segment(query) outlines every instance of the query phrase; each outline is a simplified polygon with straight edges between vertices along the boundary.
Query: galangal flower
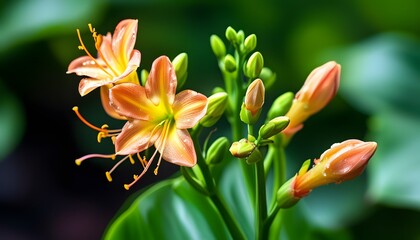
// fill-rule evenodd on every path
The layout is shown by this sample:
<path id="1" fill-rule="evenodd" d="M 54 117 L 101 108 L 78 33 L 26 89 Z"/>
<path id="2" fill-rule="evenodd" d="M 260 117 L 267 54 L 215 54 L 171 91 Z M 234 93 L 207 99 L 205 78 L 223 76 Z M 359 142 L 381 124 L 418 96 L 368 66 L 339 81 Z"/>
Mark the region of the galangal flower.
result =
<path id="1" fill-rule="evenodd" d="M 113 158 L 117 155 L 125 155 L 125 157 L 106 173 L 108 180 L 112 181 L 111 174 L 120 163 L 129 157 L 132 162 L 133 160 L 131 156 L 135 154 L 137 155 L 144 169 L 139 175 L 135 175 L 135 179 L 132 183 L 123 185 L 127 190 L 143 176 L 159 153 L 158 162 L 154 172 L 156 175 L 162 159 L 177 165 L 191 167 L 195 165 L 197 160 L 193 142 L 187 129 L 194 127 L 204 115 L 207 109 L 207 97 L 201 94 L 191 90 L 184 90 L 176 95 L 177 79 L 174 70 L 170 61 L 165 55 L 155 60 L 150 71 L 145 87 L 131 83 L 126 83 L 120 84 L 110 89 L 110 98 L 111 104 L 119 115 L 126 117 L 128 121 L 114 139 L 115 149 L 115 155 L 104 155 L 92 154 L 76 160 L 78 164 L 85 159 L 93 157 Z M 141 158 L 139 153 L 152 146 L 154 144 L 155 150 L 148 162 L 145 157 Z"/>
<path id="2" fill-rule="evenodd" d="M 305 120 L 325 107 L 337 93 L 339 85 L 340 79 L 341 66 L 334 61 L 330 61 L 314 69 L 307 78 L 304 84 L 296 94 L 292 105 L 286 116 L 290 118 L 290 124 L 283 132 L 289 137 L 301 129 Z"/>
<path id="3" fill-rule="evenodd" d="M 353 179 L 362 174 L 372 156 L 375 152 L 377 147 L 377 142 L 366 142 L 354 139 L 350 139 L 343 142 L 334 144 L 319 157 L 321 158 L 314 161 L 315 165 L 308 171 L 310 160 L 306 161 L 298 173 L 281 187 L 277 194 L 278 201 L 286 205 L 295 203 L 300 199 L 308 195 L 314 188 L 331 183 L 339 183 Z"/>
<path id="4" fill-rule="evenodd" d="M 115 85 L 122 83 L 129 82 L 139 84 L 138 77 L 136 71 L 140 63 L 141 55 L 139 51 L 134 49 L 136 38 L 138 20 L 131 19 L 127 19 L 120 22 L 117 26 L 112 36 L 110 32 L 105 36 L 97 33 L 90 23 L 89 27 L 95 42 L 95 47 L 97 51 L 97 56 L 96 58 L 88 51 L 81 38 L 80 32 L 77 28 L 77 32 L 80 43 L 79 49 L 84 50 L 87 55 L 78 58 L 74 60 L 69 64 L 67 73 L 74 73 L 80 76 L 86 76 L 79 82 L 79 92 L 81 96 L 84 96 L 93 90 L 99 87 L 101 88 L 101 96 L 102 104 L 106 112 L 111 116 L 118 119 L 122 119 L 109 104 L 109 94 L 108 90 Z"/>

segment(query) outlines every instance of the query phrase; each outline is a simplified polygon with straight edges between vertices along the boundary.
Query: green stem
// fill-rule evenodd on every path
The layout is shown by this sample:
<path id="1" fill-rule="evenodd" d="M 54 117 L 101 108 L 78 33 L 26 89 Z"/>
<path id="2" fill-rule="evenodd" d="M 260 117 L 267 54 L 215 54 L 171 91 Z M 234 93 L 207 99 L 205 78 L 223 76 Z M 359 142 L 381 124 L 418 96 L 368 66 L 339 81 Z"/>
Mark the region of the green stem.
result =
<path id="1" fill-rule="evenodd" d="M 270 227 L 275 219 L 276 219 L 278 213 L 281 208 L 277 205 L 275 205 L 275 206 L 267 218 L 264 223 L 263 229 L 265 236 L 268 236 L 269 234 Z M 278 225 L 280 225 L 279 223 Z M 278 234 L 277 236 L 279 236 Z"/>
<path id="2" fill-rule="evenodd" d="M 255 165 L 256 185 L 257 199 L 256 203 L 257 217 L 257 229 L 256 233 L 257 239 L 266 239 L 267 237 L 264 230 L 264 223 L 267 217 L 266 186 L 263 161 L 258 161 Z"/>
<path id="3" fill-rule="evenodd" d="M 233 239 L 245 239 L 244 235 L 239 226 L 239 225 L 234 218 L 232 214 L 226 206 L 221 197 L 217 189 L 213 178 L 209 168 L 204 159 L 201 150 L 200 146 L 198 142 L 198 134 L 201 128 L 199 127 L 192 132 L 194 146 L 197 153 L 197 163 L 200 168 L 203 175 L 204 179 L 210 199 L 213 203 L 219 212 L 225 223 Z"/>

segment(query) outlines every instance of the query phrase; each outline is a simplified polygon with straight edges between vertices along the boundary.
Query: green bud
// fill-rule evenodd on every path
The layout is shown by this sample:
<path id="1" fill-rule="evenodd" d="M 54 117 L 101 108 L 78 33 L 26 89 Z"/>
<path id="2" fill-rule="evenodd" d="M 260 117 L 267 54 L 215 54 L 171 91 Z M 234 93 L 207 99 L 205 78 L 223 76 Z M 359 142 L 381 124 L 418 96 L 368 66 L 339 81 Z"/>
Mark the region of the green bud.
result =
<path id="1" fill-rule="evenodd" d="M 212 90 L 212 94 L 218 93 L 220 92 L 224 92 L 226 91 L 222 88 L 220 87 L 216 87 Z"/>
<path id="2" fill-rule="evenodd" d="M 226 54 L 226 49 L 225 45 L 221 39 L 216 35 L 211 35 L 210 39 L 210 43 L 212 50 L 215 55 L 217 59 L 222 59 Z"/>
<path id="3" fill-rule="evenodd" d="M 257 38 L 255 34 L 252 34 L 248 36 L 244 41 L 244 49 L 246 53 L 248 53 L 252 51 L 256 48 L 257 42 Z"/>
<path id="4" fill-rule="evenodd" d="M 246 163 L 248 164 L 252 164 L 257 162 L 263 160 L 263 157 L 261 153 L 258 148 L 255 148 L 252 152 L 246 159 Z"/>
<path id="5" fill-rule="evenodd" d="M 146 84 L 149 73 L 147 70 L 143 69 L 142 71 L 141 69 L 140 78 L 142 86 L 146 86 L 144 85 Z"/>
<path id="6" fill-rule="evenodd" d="M 227 40 L 228 40 L 233 43 L 235 43 L 237 40 L 237 33 L 230 25 L 226 30 L 225 35 Z"/>
<path id="7" fill-rule="evenodd" d="M 243 30 L 239 30 L 236 35 L 236 41 L 238 44 L 242 44 L 244 41 L 245 35 Z"/>
<path id="8" fill-rule="evenodd" d="M 290 121 L 290 120 L 288 117 L 284 116 L 280 116 L 271 120 L 267 123 L 262 126 L 259 131 L 259 134 L 262 139 L 267 139 L 279 133 L 287 127 Z"/>
<path id="9" fill-rule="evenodd" d="M 228 99 L 228 94 L 225 92 L 221 92 L 213 94 L 208 99 L 207 111 L 204 117 L 200 120 L 200 124 L 204 126 L 205 127 L 210 127 L 214 125 L 220 118 L 223 114 L 226 108 Z"/>
<path id="10" fill-rule="evenodd" d="M 284 208 L 289 208 L 295 205 L 299 200 L 299 198 L 294 197 L 291 184 L 293 184 L 295 177 L 292 178 L 283 184 L 277 192 L 277 203 L 279 207 Z"/>
<path id="11" fill-rule="evenodd" d="M 217 139 L 216 139 L 209 148 L 207 152 L 206 162 L 209 164 L 215 164 L 219 163 L 226 157 L 229 147 L 229 140 L 225 137 L 221 137 Z"/>
<path id="12" fill-rule="evenodd" d="M 249 58 L 245 67 L 244 72 L 245 75 L 250 78 L 255 78 L 259 77 L 260 74 L 264 65 L 264 62 L 262 54 L 259 52 L 254 52 Z"/>
<path id="13" fill-rule="evenodd" d="M 263 80 L 264 84 L 268 90 L 275 82 L 276 80 L 276 73 L 273 73 L 270 68 L 264 67 L 263 67 L 260 74 L 260 78 Z"/>
<path id="14" fill-rule="evenodd" d="M 228 54 L 227 54 L 224 59 L 224 62 L 225 70 L 229 72 L 232 72 L 236 71 L 237 67 L 237 65 L 235 59 L 232 55 Z"/>
<path id="15" fill-rule="evenodd" d="M 256 123 L 257 122 L 259 118 L 261 113 L 261 109 L 257 110 L 254 114 L 249 110 L 245 107 L 245 103 L 243 103 L 241 107 L 240 116 L 241 121 L 247 124 L 251 124 L 251 125 Z"/>
<path id="16" fill-rule="evenodd" d="M 172 64 L 174 68 L 176 76 L 177 76 L 177 88 L 180 89 L 184 84 L 187 78 L 188 59 L 188 55 L 186 53 L 182 53 L 178 55 L 172 60 Z"/>
<path id="17" fill-rule="evenodd" d="M 285 93 L 284 93 L 274 100 L 274 101 L 267 114 L 267 119 L 270 120 L 276 117 L 280 116 L 284 116 L 289 110 L 293 102 L 294 97 L 294 93 L 292 92 L 287 92 Z"/>
<path id="18" fill-rule="evenodd" d="M 240 139 L 242 140 L 232 143 L 232 144 L 229 150 L 234 157 L 241 158 L 245 158 L 251 155 L 251 154 L 254 150 L 256 148 L 255 144 L 251 142 L 246 139 Z"/>

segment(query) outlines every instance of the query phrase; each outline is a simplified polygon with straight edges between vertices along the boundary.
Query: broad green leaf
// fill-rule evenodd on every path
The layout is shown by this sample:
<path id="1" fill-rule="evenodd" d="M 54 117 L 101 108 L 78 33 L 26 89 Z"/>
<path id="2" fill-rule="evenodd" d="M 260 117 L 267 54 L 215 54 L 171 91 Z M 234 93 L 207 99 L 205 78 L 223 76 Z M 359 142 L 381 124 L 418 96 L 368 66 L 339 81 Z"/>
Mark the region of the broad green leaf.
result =
<path id="1" fill-rule="evenodd" d="M 124 212 L 111 224 L 104 237 L 106 239 L 229 239 L 229 234 L 220 216 L 208 199 L 193 189 L 181 177 L 164 181 L 153 186 L 138 197 L 125 212 Z"/>
<path id="2" fill-rule="evenodd" d="M 25 125 L 23 109 L 18 99 L 4 86 L 0 79 L 0 161 L 11 152 L 20 141 L 24 131 L 24 125 Z"/>
<path id="3" fill-rule="evenodd" d="M 420 176 L 419 172 L 420 166 L 420 102 L 417 98 L 420 94 L 420 43 L 412 38 L 404 35 L 390 34 L 384 34 L 376 37 L 344 50 L 337 54 L 341 58 L 343 83 L 341 87 L 343 96 L 357 109 L 373 116 L 370 126 L 371 132 L 369 137 L 378 142 L 378 150 L 368 166 L 368 175 L 369 181 L 368 191 L 369 197 L 376 202 L 388 204 L 399 207 L 408 207 L 420 209 Z"/>
<path id="4" fill-rule="evenodd" d="M 74 31 L 75 26 L 84 26 L 91 21 L 98 18 L 98 10 L 102 10 L 105 2 L 99 1 L 67 0 L 22 0 L 18 1 L 11 1 L 7 3 L 3 9 L 0 9 L 0 37 L 0 53 L 6 51 L 19 44 L 32 40 L 36 40 L 46 36 L 57 36 L 57 33 L 67 33 L 69 30 Z"/>

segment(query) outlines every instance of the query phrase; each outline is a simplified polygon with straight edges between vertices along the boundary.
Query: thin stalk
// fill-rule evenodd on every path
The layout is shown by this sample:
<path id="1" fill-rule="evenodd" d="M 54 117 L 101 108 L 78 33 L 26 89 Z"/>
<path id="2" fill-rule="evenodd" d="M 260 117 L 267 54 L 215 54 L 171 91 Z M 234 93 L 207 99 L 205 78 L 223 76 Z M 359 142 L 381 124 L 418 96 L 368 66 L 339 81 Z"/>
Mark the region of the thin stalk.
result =
<path id="1" fill-rule="evenodd" d="M 255 239 L 266 239 L 267 237 L 264 230 L 264 222 L 266 221 L 267 217 L 266 186 L 263 161 L 259 161 L 255 164 L 256 186 L 256 190 L 257 196 L 256 200 L 257 220 L 257 229 L 256 233 L 257 238 Z"/>
<path id="2" fill-rule="evenodd" d="M 207 190 L 209 193 L 209 197 L 219 212 L 225 223 L 233 239 L 246 239 L 242 231 L 239 227 L 239 225 L 223 201 L 217 189 L 213 178 L 209 168 L 204 159 L 198 141 L 198 133 L 201 129 L 196 129 L 192 134 L 194 138 L 193 139 L 195 149 L 197 153 L 197 163 L 201 170 L 206 184 Z"/>

